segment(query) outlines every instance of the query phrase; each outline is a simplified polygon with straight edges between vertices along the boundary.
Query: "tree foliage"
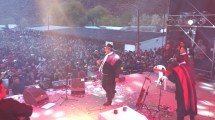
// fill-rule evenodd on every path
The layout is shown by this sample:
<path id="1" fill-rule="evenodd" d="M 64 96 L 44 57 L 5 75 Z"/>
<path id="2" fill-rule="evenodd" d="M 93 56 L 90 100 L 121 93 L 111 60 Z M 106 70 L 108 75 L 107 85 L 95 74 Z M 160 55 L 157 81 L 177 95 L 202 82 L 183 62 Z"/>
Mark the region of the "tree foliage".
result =
<path id="1" fill-rule="evenodd" d="M 130 13 L 126 12 L 125 12 L 119 17 L 120 23 L 119 21 L 120 25 L 121 26 L 125 26 L 130 25 L 130 24 L 132 20 L 132 15 Z"/>
<path id="2" fill-rule="evenodd" d="M 33 0 L 31 1 L 27 0 L 23 0 L 22 2 L 15 0 L 2 0 L 0 6 L 3 10 L 0 10 L 0 24 L 15 23 L 21 26 L 25 27 L 37 24 L 38 25 L 58 25 L 75 26 L 94 25 L 98 26 L 103 25 L 113 25 L 120 26 L 137 25 L 137 17 L 136 12 L 139 7 L 140 13 L 140 25 L 157 25 L 163 23 L 163 17 L 167 12 L 168 8 L 169 0 Z M 128 4 L 128 7 L 121 10 L 120 6 L 124 4 Z M 136 5 L 137 7 L 132 7 Z"/>
<path id="3" fill-rule="evenodd" d="M 102 23 L 105 23 L 101 20 L 105 20 L 104 17 L 107 16 L 106 18 L 107 20 L 108 16 L 111 16 L 108 10 L 105 8 L 101 6 L 97 6 L 91 9 L 87 12 L 87 16 L 88 24 L 90 25 L 94 25 L 99 26 L 97 25 L 102 25 Z"/>
<path id="4" fill-rule="evenodd" d="M 76 1 L 70 1 L 69 3 L 67 2 L 63 3 L 59 5 L 58 4 L 53 5 L 51 11 L 50 16 L 52 20 L 53 24 L 64 25 L 77 26 L 81 25 L 82 19 L 84 18 L 85 14 L 85 10 L 83 6 L 80 2 Z"/>

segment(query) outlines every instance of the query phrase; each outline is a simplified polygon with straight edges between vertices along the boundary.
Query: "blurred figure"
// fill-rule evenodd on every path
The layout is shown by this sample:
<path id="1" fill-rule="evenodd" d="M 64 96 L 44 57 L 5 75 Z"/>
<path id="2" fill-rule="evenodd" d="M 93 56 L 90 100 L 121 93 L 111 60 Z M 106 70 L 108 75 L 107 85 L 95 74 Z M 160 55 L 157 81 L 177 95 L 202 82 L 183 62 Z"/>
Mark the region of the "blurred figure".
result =
<path id="1" fill-rule="evenodd" d="M 17 101 L 11 98 L 5 98 L 6 96 L 6 90 L 3 83 L 2 84 L 2 80 L 0 80 L 0 119 L 5 120 L 30 120 L 30 117 L 33 111 L 33 110 L 32 106 L 24 104 L 25 103 L 20 103 Z"/>
<path id="2" fill-rule="evenodd" d="M 179 56 L 176 57 L 178 58 L 176 58 L 178 63 L 180 64 L 178 65 L 185 64 L 188 62 L 188 55 L 185 48 L 183 47 L 181 47 L 179 51 Z"/>
<path id="3" fill-rule="evenodd" d="M 185 44 L 184 40 L 180 40 L 176 46 L 176 48 L 174 52 L 173 59 L 174 57 L 177 61 L 179 65 L 182 64 L 186 64 L 188 60 L 188 55 L 186 49 L 187 51 L 187 48 Z"/>
<path id="4" fill-rule="evenodd" d="M 68 62 L 64 68 L 66 77 L 68 74 L 72 74 L 74 68 L 74 64 L 73 66 L 71 62 Z"/>
<path id="5" fill-rule="evenodd" d="M 193 52 L 194 56 L 193 55 L 194 59 L 194 66 L 198 68 L 201 68 L 201 65 L 205 65 L 203 63 L 206 57 L 204 53 L 206 53 L 206 47 L 203 43 L 203 40 L 202 39 L 198 39 L 197 41 L 197 45 L 193 48 Z"/>
<path id="6" fill-rule="evenodd" d="M 172 47 L 170 43 L 166 43 L 165 47 L 162 54 L 162 62 L 165 67 L 167 67 L 168 63 L 168 61 L 171 60 L 169 59 L 173 57 L 173 51 Z"/>
<path id="7" fill-rule="evenodd" d="M 78 72 L 78 78 L 86 78 L 87 77 L 86 72 L 85 72 L 83 67 L 80 67 L 79 71 Z"/>

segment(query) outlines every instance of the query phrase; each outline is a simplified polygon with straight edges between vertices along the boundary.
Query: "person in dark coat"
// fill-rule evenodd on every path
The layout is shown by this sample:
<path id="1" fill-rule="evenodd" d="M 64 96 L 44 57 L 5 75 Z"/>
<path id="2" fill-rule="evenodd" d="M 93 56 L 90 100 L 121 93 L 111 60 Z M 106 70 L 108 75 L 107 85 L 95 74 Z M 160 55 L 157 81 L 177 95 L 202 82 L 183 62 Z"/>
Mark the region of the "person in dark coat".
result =
<path id="1" fill-rule="evenodd" d="M 162 62 L 165 67 L 167 67 L 168 63 L 168 61 L 171 60 L 169 59 L 173 57 L 174 53 L 172 47 L 170 43 L 166 43 L 164 50 L 162 52 Z"/>
<path id="2" fill-rule="evenodd" d="M 119 81 L 119 77 L 121 66 L 121 61 L 119 55 L 113 52 L 113 46 L 111 44 L 107 44 L 105 47 L 105 52 L 106 56 L 104 58 L 102 62 L 101 61 L 97 61 L 97 63 L 101 63 L 99 70 L 101 72 L 102 76 L 101 81 L 102 79 L 102 86 L 106 93 L 107 102 L 103 103 L 105 104 L 102 105 L 107 106 L 112 104 L 112 99 L 114 98 L 116 91 L 115 89 L 116 85 L 116 81 Z"/>
<path id="3" fill-rule="evenodd" d="M 195 85 L 195 78 L 192 66 L 188 63 L 184 64 L 179 64 L 181 65 L 175 64 L 169 65 L 168 69 L 169 73 L 167 73 L 168 79 L 174 83 L 175 83 L 176 90 L 175 92 L 175 96 L 177 103 L 177 120 L 184 120 L 184 118 L 187 114 L 188 115 L 190 116 L 190 120 L 195 120 L 195 115 L 197 115 L 197 99 Z"/>
<path id="4" fill-rule="evenodd" d="M 0 119 L 3 120 L 21 120 L 19 119 L 26 120 L 30 120 L 30 116 L 32 115 L 33 110 L 32 106 L 28 105 L 24 103 L 21 103 L 11 98 L 5 98 L 6 96 L 6 87 L 5 89 L 4 85 L 0 79 Z"/>

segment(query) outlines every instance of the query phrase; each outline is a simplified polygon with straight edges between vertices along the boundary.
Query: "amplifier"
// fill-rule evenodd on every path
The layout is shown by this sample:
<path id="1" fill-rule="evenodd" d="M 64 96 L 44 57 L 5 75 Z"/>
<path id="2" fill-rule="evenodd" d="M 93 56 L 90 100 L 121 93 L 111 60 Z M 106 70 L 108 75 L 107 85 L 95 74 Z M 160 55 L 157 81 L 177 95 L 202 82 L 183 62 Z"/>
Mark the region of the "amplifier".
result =
<path id="1" fill-rule="evenodd" d="M 70 83 L 71 89 L 71 94 L 85 94 L 85 79 L 83 78 L 75 78 L 71 79 Z"/>

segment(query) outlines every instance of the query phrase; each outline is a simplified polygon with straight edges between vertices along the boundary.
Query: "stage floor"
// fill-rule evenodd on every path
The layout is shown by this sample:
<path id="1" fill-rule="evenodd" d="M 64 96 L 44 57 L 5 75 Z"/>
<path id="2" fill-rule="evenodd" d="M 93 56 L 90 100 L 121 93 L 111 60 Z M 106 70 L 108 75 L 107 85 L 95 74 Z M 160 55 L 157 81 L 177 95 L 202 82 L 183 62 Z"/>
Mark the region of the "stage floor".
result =
<path id="1" fill-rule="evenodd" d="M 48 109 L 41 108 L 41 106 L 35 106 L 33 113 L 30 120 L 98 120 L 98 115 L 103 112 L 115 109 L 124 106 L 128 106 L 139 113 L 145 116 L 150 120 L 176 120 L 176 104 L 174 90 L 175 90 L 174 85 L 169 80 L 168 83 L 167 90 L 163 90 L 159 84 L 158 87 L 156 81 L 158 74 L 154 73 L 145 72 L 141 74 L 135 74 L 125 75 L 125 81 L 118 82 L 116 88 L 117 92 L 115 97 L 111 106 L 104 107 L 102 104 L 106 101 L 105 93 L 100 84 L 100 80 L 95 81 L 91 81 L 85 82 L 85 95 L 70 95 L 70 90 L 68 90 L 68 96 L 69 100 L 64 101 L 65 99 L 65 89 L 60 89 L 56 90 L 50 89 L 46 91 L 49 97 L 49 102 L 54 104 L 54 106 Z M 196 116 L 196 120 L 215 120 L 215 82 L 209 82 L 197 81 L 196 84 L 197 93 L 198 101 L 198 115 Z M 137 110 L 135 106 L 138 97 L 143 83 L 145 83 L 144 86 L 145 89 L 149 88 L 148 90 L 148 94 L 146 97 L 144 107 Z M 145 80 L 146 75 L 150 80 Z M 184 119 L 189 120 L 189 116 Z"/>

